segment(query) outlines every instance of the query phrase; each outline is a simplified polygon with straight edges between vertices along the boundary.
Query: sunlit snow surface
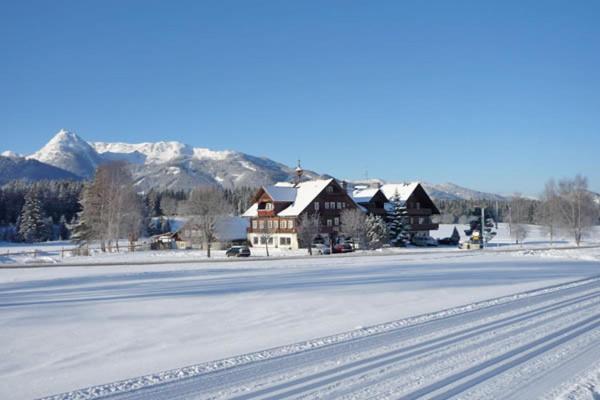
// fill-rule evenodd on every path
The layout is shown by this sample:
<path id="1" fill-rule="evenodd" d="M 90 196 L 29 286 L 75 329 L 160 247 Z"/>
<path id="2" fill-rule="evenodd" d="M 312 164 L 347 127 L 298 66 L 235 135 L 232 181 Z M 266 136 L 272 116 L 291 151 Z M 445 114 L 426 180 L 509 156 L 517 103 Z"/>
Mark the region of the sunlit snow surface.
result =
<path id="1" fill-rule="evenodd" d="M 496 297 L 600 274 L 600 264 L 596 261 L 584 261 L 571 258 L 545 257 L 527 253 L 482 255 L 467 252 L 453 254 L 401 255 L 287 260 L 207 263 L 175 265 L 88 267 L 59 267 L 0 270 L 0 382 L 0 398 L 24 399 L 52 394 L 227 357 L 332 334 Z M 587 259 L 600 256 L 597 250 L 585 250 Z"/>

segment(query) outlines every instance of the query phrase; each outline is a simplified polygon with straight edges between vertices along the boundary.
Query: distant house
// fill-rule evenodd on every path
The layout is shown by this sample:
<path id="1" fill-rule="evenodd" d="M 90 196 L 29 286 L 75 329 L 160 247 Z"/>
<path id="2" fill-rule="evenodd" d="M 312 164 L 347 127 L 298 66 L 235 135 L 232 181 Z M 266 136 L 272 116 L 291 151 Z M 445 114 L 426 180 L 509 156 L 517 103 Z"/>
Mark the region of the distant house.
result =
<path id="1" fill-rule="evenodd" d="M 311 213 L 318 213 L 321 221 L 320 235 L 326 239 L 337 236 L 341 228 L 341 214 L 344 210 L 358 207 L 344 187 L 334 179 L 325 179 L 300 182 L 294 184 L 285 182 L 260 188 L 252 199 L 252 206 L 242 215 L 250 220 L 247 236 L 251 244 L 257 246 L 267 243 L 275 247 L 281 247 L 295 249 L 299 248 L 297 225 L 301 216 Z M 301 175 L 302 171 L 297 169 L 297 174 Z"/>
<path id="2" fill-rule="evenodd" d="M 150 250 L 169 250 L 179 248 L 182 241 L 178 232 L 167 232 L 166 233 L 155 235 L 150 238 Z"/>
<path id="3" fill-rule="evenodd" d="M 225 249 L 236 244 L 246 244 L 247 237 L 248 219 L 237 216 L 223 216 L 218 219 L 215 226 L 217 240 L 211 243 L 211 247 L 216 250 Z M 200 231 L 194 225 L 193 220 L 184 217 L 180 217 L 171 222 L 171 226 L 178 236 L 177 248 L 181 248 L 192 249 L 192 248 L 201 249 L 204 247 L 204 242 Z"/>
<path id="4" fill-rule="evenodd" d="M 429 236 L 431 230 L 436 230 L 440 227 L 437 223 L 433 223 L 431 217 L 440 214 L 439 210 L 433 201 L 419 182 L 410 182 L 412 183 L 391 184 L 377 185 L 376 187 L 360 186 L 356 186 L 352 192 L 352 196 L 355 202 L 366 209 L 369 213 L 381 216 L 385 216 L 386 212 L 385 209 L 396 195 L 406 208 L 408 220 L 411 235 L 422 236 Z"/>

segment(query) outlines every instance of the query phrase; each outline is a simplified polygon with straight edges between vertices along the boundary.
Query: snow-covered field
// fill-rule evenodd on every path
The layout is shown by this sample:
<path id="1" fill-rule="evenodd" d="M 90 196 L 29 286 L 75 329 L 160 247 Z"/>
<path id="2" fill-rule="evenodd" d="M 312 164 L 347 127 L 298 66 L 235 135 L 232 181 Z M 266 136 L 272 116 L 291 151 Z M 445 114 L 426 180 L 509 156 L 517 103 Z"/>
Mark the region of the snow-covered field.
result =
<path id="1" fill-rule="evenodd" d="M 368 256 L 285 259 L 268 262 L 261 260 L 193 264 L 121 265 L 91 268 L 81 267 L 56 267 L 25 269 L 0 269 L 0 398 L 23 399 L 50 395 L 225 358 L 359 329 L 349 336 L 360 336 L 374 331 L 360 328 L 392 321 L 393 332 L 405 326 L 425 322 L 414 317 L 484 300 L 600 275 L 600 249 L 559 250 L 541 255 L 529 250 L 509 254 L 473 252 L 402 254 L 379 257 Z M 441 367 L 433 360 L 423 367 L 437 369 L 435 373 L 423 375 L 395 372 L 396 377 L 413 381 L 412 385 L 433 383 L 422 377 L 440 377 L 500 355 L 502 349 L 521 346 L 580 318 L 580 322 L 600 311 L 592 300 L 599 297 L 594 282 L 577 291 L 563 291 L 525 306 L 521 304 L 465 318 L 475 325 L 537 309 L 575 301 L 569 309 L 559 309 L 570 315 L 568 320 L 547 316 L 554 325 L 545 325 L 537 319 L 523 319 L 523 325 L 507 325 L 507 331 L 497 330 L 502 338 L 517 338 L 485 353 L 483 343 L 475 353 L 472 342 L 462 344 L 469 348 L 457 352 L 456 365 Z M 342 352 L 337 359 L 308 354 L 306 347 L 318 347 L 322 340 L 289 347 L 287 351 L 300 351 L 312 360 L 303 369 L 278 375 L 280 366 L 271 371 L 256 372 L 267 381 L 252 378 L 261 388 L 314 371 L 320 373 L 332 366 L 330 360 L 342 364 L 420 342 L 424 338 L 444 337 L 468 324 L 466 320 L 458 319 L 419 335 L 379 342 L 381 346 L 364 348 L 353 342 L 349 344 L 357 353 Z M 578 364 L 553 381 L 567 385 L 569 379 L 593 380 L 594 369 L 582 368 L 591 378 L 581 376 Z M 214 389 L 236 390 L 245 387 L 247 381 L 236 382 L 229 376 Z M 367 382 L 388 382 L 380 387 L 391 391 L 394 385 L 382 375 Z M 351 380 L 344 388 L 353 393 L 354 388 L 368 386 Z M 313 397 L 330 397 L 329 390 L 320 386 Z M 253 361 L 253 356 L 242 356 L 224 365 Z M 150 397 L 173 398 L 173 392 L 156 393 Z M 580 340 L 600 344 L 586 333 Z M 485 344 L 494 342 L 487 332 L 481 339 Z M 233 392 L 224 392 L 222 398 L 233 397 Z M 563 390 L 581 390 L 571 385 Z M 537 328 L 528 331 L 529 322 Z M 475 305 L 461 310 L 476 310 Z M 564 346 L 579 346 L 571 341 Z M 271 397 L 282 398 L 274 391 Z M 207 365 L 224 366 L 218 362 Z M 560 251 L 569 252 L 562 258 Z"/>
<path id="2" fill-rule="evenodd" d="M 0 242 L 0 264 L 82 264 L 107 263 L 160 263 L 164 260 L 184 262 L 207 261 L 206 251 L 200 250 L 172 250 L 127 252 L 127 241 L 121 242 L 121 252 L 103 253 L 98 249 L 93 249 L 90 256 L 72 256 L 70 252 L 61 253 L 61 249 L 74 249 L 74 245 L 67 241 L 59 241 L 36 244 L 28 244 Z M 528 234 L 523 243 L 516 245 L 510 236 L 508 224 L 499 224 L 496 238 L 489 244 L 489 250 L 532 249 L 540 248 L 574 246 L 572 239 L 569 234 L 565 232 L 559 233 L 551 245 L 547 232 L 540 226 L 530 225 L 526 227 Z M 270 247 L 268 256 L 278 258 L 284 258 L 306 256 L 308 252 L 304 249 L 294 250 Z M 450 237 L 455 226 L 464 239 L 464 231 L 469 226 L 463 225 L 441 224 L 438 231 L 432 231 L 431 235 L 436 238 Z M 424 250 L 418 247 L 410 246 L 406 248 L 392 248 L 371 252 L 358 252 L 372 254 L 407 253 Z M 593 245 L 600 244 L 600 227 L 594 227 L 581 245 Z M 266 249 L 261 246 L 251 248 L 253 257 L 266 257 Z M 456 246 L 442 246 L 433 248 L 427 248 L 427 251 L 452 251 L 461 252 Z M 212 250 L 212 258 L 221 260 L 226 258 L 224 250 Z M 35 257 L 31 254 L 22 253 L 38 251 Z"/>

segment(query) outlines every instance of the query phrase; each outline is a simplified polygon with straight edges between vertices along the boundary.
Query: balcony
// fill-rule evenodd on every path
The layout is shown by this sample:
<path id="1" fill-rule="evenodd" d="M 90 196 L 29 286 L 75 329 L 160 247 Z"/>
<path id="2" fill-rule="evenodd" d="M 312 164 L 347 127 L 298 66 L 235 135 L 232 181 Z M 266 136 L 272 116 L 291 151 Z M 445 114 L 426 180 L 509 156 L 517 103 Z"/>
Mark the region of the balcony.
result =
<path id="1" fill-rule="evenodd" d="M 423 224 L 410 224 L 410 229 L 408 230 L 412 232 L 417 231 L 423 231 L 438 230 L 439 228 L 439 224 L 435 223 L 425 223 Z"/>
<path id="2" fill-rule="evenodd" d="M 432 210 L 428 208 L 422 208 L 418 209 L 414 208 L 410 208 L 408 209 L 407 210 L 407 215 L 412 216 L 428 216 L 432 215 Z"/>

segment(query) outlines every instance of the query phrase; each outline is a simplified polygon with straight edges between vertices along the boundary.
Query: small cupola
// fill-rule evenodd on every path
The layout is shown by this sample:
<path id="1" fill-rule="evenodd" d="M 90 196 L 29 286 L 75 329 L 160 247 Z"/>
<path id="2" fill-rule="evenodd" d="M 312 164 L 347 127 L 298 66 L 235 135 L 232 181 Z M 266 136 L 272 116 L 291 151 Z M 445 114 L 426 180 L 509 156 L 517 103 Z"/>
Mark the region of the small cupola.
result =
<path id="1" fill-rule="evenodd" d="M 304 172 L 301 166 L 300 160 L 298 160 L 298 163 L 296 169 L 295 167 L 295 171 L 294 184 L 296 185 L 300 183 L 303 173 Z"/>

